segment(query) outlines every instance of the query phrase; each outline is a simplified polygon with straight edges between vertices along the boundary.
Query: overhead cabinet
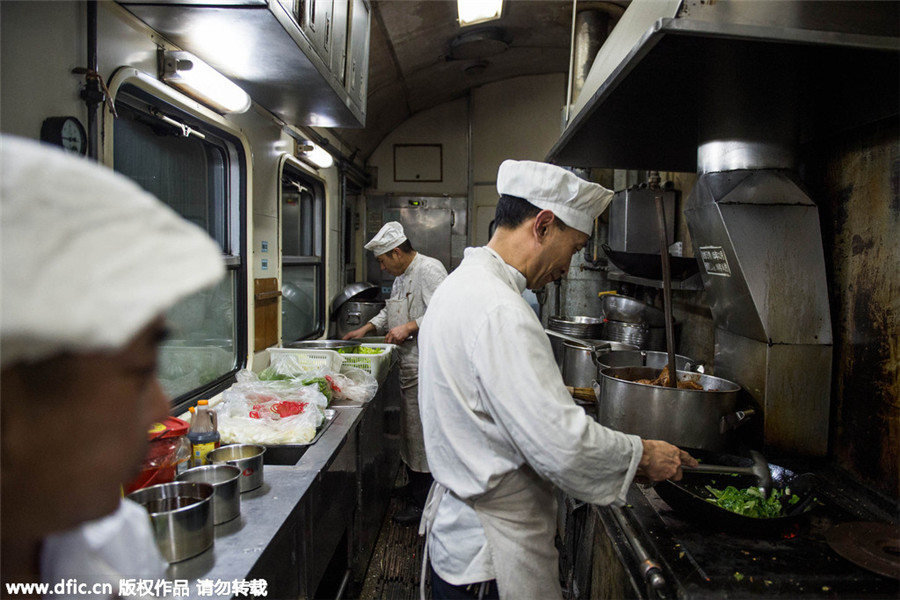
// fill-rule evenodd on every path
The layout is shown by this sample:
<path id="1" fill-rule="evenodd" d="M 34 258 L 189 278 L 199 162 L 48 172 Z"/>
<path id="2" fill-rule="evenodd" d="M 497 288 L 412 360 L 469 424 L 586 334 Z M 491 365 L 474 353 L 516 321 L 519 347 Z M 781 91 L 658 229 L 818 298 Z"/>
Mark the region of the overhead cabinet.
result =
<path id="1" fill-rule="evenodd" d="M 220 0 L 214 4 L 203 4 L 193 0 L 167 0 L 143 1 L 119 0 L 119 4 L 175 45 L 193 54 L 239 85 L 258 103 L 290 124 L 326 127 L 363 127 L 365 123 L 369 44 L 370 12 L 369 0 Z"/>

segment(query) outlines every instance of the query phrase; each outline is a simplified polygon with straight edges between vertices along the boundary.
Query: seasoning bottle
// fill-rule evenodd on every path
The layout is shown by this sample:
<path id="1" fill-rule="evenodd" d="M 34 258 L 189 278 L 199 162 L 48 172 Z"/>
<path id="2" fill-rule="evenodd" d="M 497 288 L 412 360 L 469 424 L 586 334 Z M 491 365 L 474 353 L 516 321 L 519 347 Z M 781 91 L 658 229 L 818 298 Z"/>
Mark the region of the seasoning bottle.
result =
<path id="1" fill-rule="evenodd" d="M 207 456 L 209 452 L 219 447 L 220 443 L 220 436 L 217 429 L 217 414 L 209 409 L 207 400 L 199 400 L 196 407 L 189 408 L 192 415 L 190 427 L 187 434 L 191 444 L 191 466 L 195 467 L 208 464 Z"/>

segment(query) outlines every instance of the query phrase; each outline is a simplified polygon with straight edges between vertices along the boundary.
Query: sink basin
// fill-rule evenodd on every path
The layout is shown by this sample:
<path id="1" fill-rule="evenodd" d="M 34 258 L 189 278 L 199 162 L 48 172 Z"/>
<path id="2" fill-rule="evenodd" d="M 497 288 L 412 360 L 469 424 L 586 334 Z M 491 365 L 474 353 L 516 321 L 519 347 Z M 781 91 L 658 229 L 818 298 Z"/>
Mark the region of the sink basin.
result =
<path id="1" fill-rule="evenodd" d="M 292 466 L 297 464 L 302 456 L 309 448 L 312 444 L 306 444 L 302 445 L 276 445 L 266 446 L 266 451 L 263 456 L 265 465 L 281 465 Z"/>

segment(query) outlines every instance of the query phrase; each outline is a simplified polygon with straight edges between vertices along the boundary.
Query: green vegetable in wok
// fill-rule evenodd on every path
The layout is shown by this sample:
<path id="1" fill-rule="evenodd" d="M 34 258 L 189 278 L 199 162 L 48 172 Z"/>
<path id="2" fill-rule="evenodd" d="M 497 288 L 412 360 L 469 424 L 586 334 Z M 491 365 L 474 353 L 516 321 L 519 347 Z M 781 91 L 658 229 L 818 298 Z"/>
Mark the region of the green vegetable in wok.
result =
<path id="1" fill-rule="evenodd" d="M 706 489 L 714 496 L 705 500 L 722 508 L 741 515 L 753 518 L 774 518 L 783 516 L 783 511 L 782 497 L 789 504 L 796 504 L 800 498 L 795 494 L 777 489 L 773 489 L 768 499 L 757 487 L 750 487 L 743 489 L 739 489 L 733 486 L 727 486 L 723 491 L 707 485 Z"/>

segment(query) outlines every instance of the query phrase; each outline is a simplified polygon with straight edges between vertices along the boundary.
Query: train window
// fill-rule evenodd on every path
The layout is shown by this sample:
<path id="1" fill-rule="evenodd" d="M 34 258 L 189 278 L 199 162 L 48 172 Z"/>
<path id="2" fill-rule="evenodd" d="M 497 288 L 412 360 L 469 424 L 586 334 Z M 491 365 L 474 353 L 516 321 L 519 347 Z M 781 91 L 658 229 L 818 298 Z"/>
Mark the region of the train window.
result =
<path id="1" fill-rule="evenodd" d="M 196 398 L 213 394 L 227 386 L 246 355 L 245 342 L 238 332 L 246 330 L 244 291 L 245 272 L 242 200 L 246 186 L 242 145 L 226 131 L 203 119 L 133 86 L 123 85 L 116 97 L 117 117 L 114 122 L 113 166 L 159 198 L 184 217 L 207 231 L 222 249 L 228 275 L 217 285 L 183 300 L 167 313 L 171 336 L 160 348 L 159 379 L 177 407 Z"/>
<path id="2" fill-rule="evenodd" d="M 324 186 L 320 181 L 305 173 L 287 156 L 282 164 L 281 183 L 282 257 L 282 339 L 287 342 L 319 336 L 324 330 L 325 306 L 324 269 L 325 195 Z"/>

